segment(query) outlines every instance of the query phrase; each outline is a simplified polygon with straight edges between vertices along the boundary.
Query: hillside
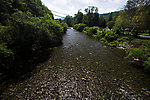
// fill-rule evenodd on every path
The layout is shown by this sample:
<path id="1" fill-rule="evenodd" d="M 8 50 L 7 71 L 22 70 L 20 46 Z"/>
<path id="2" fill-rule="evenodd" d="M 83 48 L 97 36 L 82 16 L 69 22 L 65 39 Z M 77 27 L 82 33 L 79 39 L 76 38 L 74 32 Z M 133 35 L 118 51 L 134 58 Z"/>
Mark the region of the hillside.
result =
<path id="1" fill-rule="evenodd" d="M 119 14 L 119 11 L 117 11 L 109 13 L 99 14 L 104 16 L 104 18 L 108 18 L 111 13 L 112 13 L 112 17 L 117 16 L 115 15 Z"/>

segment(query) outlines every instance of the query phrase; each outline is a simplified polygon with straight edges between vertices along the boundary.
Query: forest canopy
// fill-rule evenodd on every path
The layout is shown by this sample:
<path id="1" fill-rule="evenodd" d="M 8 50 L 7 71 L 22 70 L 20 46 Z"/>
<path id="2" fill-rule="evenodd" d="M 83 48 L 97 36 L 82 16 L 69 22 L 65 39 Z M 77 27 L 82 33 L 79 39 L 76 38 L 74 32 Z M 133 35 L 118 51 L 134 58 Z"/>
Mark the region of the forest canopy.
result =
<path id="1" fill-rule="evenodd" d="M 11 63 L 15 61 L 17 59 L 22 59 L 23 56 L 26 56 L 26 54 L 31 54 L 29 53 L 42 48 L 44 48 L 51 47 L 60 44 L 62 39 L 62 35 L 66 32 L 67 28 L 67 24 L 54 20 L 53 14 L 52 13 L 46 6 L 42 4 L 41 0 L 1 0 L 0 3 L 0 8 L 1 6 L 0 13 L 0 72 L 5 71 L 9 69 L 12 69 L 10 65 L 12 65 Z"/>

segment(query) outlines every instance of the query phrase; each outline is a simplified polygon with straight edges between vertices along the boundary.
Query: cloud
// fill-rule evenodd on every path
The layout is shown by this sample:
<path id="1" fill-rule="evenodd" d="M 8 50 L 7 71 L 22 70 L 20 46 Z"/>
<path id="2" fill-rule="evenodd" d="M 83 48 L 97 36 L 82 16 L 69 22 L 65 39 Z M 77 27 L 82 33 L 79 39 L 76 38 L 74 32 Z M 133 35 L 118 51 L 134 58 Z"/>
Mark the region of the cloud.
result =
<path id="1" fill-rule="evenodd" d="M 43 3 L 51 10 L 56 11 L 61 13 L 59 13 L 53 12 L 54 16 L 55 14 L 60 15 L 65 17 L 65 15 L 64 14 L 73 16 L 79 9 L 82 9 L 83 13 L 85 11 L 83 10 L 89 6 L 95 6 L 99 8 L 99 13 L 106 13 L 114 11 L 119 10 L 122 8 L 123 8 L 123 7 L 127 1 L 128 0 L 42 0 Z"/>

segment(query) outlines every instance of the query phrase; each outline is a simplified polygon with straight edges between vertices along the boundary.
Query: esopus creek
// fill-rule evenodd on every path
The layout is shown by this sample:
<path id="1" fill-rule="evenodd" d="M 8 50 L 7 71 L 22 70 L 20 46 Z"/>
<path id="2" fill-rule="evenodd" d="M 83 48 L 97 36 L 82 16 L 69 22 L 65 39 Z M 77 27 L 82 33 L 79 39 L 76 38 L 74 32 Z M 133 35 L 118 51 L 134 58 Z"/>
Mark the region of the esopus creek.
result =
<path id="1" fill-rule="evenodd" d="M 139 69 L 137 69 L 129 65 L 128 60 L 127 62 L 125 51 L 119 49 L 106 46 L 100 42 L 96 40 L 92 39 L 86 35 L 71 28 L 67 30 L 67 32 L 63 38 L 63 45 L 53 48 L 52 54 L 47 62 L 41 65 L 45 66 L 41 71 L 35 74 L 28 79 L 21 83 L 16 84 L 16 85 L 11 87 L 3 93 L 2 98 L 5 99 L 11 98 L 14 99 L 47 99 L 45 100 L 54 99 L 63 99 L 68 100 L 72 99 L 79 100 L 103 100 L 101 99 L 108 100 L 128 100 L 126 99 L 133 100 L 139 100 L 143 99 L 146 100 L 150 100 L 149 92 L 150 88 L 150 76 L 146 74 Z"/>

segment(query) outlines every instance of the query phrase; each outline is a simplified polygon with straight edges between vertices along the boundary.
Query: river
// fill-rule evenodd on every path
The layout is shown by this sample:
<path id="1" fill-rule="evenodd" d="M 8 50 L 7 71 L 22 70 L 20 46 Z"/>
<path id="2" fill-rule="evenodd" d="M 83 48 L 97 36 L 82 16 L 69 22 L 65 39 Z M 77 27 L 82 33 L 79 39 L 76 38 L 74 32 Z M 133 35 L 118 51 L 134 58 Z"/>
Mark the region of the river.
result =
<path id="1" fill-rule="evenodd" d="M 54 99 L 60 99 L 91 100 L 114 100 L 119 99 L 128 100 L 126 99 L 135 100 L 139 100 L 143 99 L 146 100 L 150 100 L 150 76 L 144 73 L 139 69 L 130 66 L 127 60 L 125 51 L 119 49 L 106 46 L 100 42 L 91 38 L 84 34 L 73 29 L 68 29 L 66 33 L 63 38 L 63 45 L 53 48 L 52 54 L 49 60 L 38 66 L 45 66 L 40 71 L 32 76 L 28 79 L 11 87 L 3 93 L 2 98 L 6 99 L 10 98 L 17 99 L 47 99 L 45 100 Z"/>

